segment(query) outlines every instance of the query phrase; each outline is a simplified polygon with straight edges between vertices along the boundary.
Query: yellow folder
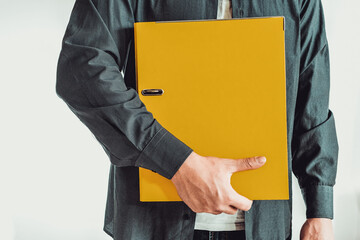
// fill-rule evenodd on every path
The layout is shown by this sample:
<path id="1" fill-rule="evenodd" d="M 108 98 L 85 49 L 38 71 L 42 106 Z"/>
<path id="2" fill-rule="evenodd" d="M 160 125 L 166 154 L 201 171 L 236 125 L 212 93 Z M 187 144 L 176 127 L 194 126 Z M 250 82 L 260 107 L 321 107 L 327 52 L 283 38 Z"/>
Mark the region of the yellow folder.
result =
<path id="1" fill-rule="evenodd" d="M 286 93 L 284 16 L 277 17 L 248 18 L 146 22 L 138 22 L 134 23 L 137 90 L 141 100 L 157 120 L 169 131 L 200 155 L 235 159 L 256 156 L 266 156 L 267 163 L 259 169 L 237 172 L 232 175 L 231 185 L 238 193 L 253 200 L 270 200 L 289 199 L 287 153 Z M 148 169 L 139 167 L 140 201 L 182 201 L 178 195 L 175 187 L 170 180 Z"/>

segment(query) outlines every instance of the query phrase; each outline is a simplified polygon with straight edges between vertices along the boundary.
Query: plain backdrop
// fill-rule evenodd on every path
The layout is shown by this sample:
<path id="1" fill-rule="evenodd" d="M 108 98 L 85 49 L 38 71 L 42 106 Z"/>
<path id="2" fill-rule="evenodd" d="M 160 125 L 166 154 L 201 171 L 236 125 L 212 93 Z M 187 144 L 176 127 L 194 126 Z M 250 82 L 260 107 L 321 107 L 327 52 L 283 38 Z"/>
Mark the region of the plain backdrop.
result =
<path id="1" fill-rule="evenodd" d="M 56 66 L 62 38 L 75 0 L 30 0 L 2 1 L 0 12 L 0 67 L 1 73 L 0 100 L 1 141 L 0 162 L 0 240 L 102 240 L 111 239 L 102 230 L 105 206 L 109 166 L 110 162 L 102 148 L 90 132 L 55 94 Z M 360 238 L 360 109 L 360 68 L 359 51 L 360 33 L 358 11 L 360 7 L 359 0 L 323 0 L 330 52 L 331 70 L 330 108 L 334 112 L 340 149 L 337 182 L 334 189 L 335 216 L 334 225 L 336 239 L 354 240 Z M 299 230 L 305 219 L 305 207 L 296 181 L 294 181 L 293 239 L 298 239 Z"/>

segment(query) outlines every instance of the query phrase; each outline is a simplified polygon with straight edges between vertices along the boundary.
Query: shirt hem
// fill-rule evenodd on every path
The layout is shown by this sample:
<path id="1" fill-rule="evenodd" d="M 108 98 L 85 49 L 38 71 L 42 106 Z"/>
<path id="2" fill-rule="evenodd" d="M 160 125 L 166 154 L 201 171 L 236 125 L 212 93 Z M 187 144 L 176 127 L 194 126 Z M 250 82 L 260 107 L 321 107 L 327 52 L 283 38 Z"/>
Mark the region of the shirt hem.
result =
<path id="1" fill-rule="evenodd" d="M 112 238 L 114 238 L 113 234 L 111 230 L 105 227 L 104 226 L 103 231 L 107 234 Z"/>

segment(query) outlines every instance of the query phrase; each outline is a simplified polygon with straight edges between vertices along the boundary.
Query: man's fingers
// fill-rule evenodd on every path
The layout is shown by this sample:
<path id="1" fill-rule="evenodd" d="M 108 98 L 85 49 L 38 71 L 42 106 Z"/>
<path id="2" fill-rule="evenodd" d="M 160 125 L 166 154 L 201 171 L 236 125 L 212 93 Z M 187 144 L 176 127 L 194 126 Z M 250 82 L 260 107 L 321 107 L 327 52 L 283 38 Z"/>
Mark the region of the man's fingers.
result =
<path id="1" fill-rule="evenodd" d="M 252 169 L 256 169 L 264 165 L 266 161 L 266 158 L 263 156 L 259 156 L 257 157 L 253 157 L 241 159 L 235 159 L 234 158 L 233 163 L 230 168 L 231 168 L 230 171 L 232 173 L 240 171 L 248 170 Z"/>
<path id="2" fill-rule="evenodd" d="M 231 187 L 230 194 L 230 200 L 228 204 L 236 208 L 244 211 L 248 211 L 251 208 L 252 204 L 253 201 L 239 194 L 232 188 Z"/>
<path id="3" fill-rule="evenodd" d="M 230 205 L 224 205 L 224 206 L 220 208 L 222 209 L 211 211 L 213 212 L 208 212 L 215 215 L 217 215 L 223 213 L 234 215 L 236 212 L 237 214 L 238 209 Z"/>
<path id="4" fill-rule="evenodd" d="M 224 213 L 233 215 L 237 213 L 238 209 L 230 205 L 224 209 L 223 210 Z"/>

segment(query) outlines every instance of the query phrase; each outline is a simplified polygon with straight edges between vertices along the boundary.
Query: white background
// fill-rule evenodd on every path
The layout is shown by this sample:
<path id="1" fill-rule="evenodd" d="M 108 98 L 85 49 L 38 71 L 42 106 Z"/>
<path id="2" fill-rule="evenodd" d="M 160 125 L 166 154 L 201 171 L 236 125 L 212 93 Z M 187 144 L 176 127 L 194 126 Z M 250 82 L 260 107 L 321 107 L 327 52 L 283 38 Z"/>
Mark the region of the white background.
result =
<path id="1" fill-rule="evenodd" d="M 111 239 L 102 230 L 105 206 L 109 161 L 104 151 L 89 131 L 55 94 L 55 78 L 57 60 L 61 45 L 61 41 L 75 0 L 27 0 L 2 2 L 0 10 L 0 61 L 1 85 L 0 90 L 1 110 L 0 193 L 0 239 L 5 240 L 80 240 Z M 330 107 L 334 112 L 340 148 L 337 183 L 335 187 L 335 213 L 334 226 L 336 238 L 345 240 L 360 239 L 360 126 L 360 53 L 359 49 L 360 31 L 358 14 L 360 4 L 358 0 L 327 0 L 322 2 L 325 9 L 327 33 L 330 48 L 331 76 Z M 293 239 L 298 239 L 299 230 L 305 219 L 305 209 L 296 181 L 294 186 Z"/>

